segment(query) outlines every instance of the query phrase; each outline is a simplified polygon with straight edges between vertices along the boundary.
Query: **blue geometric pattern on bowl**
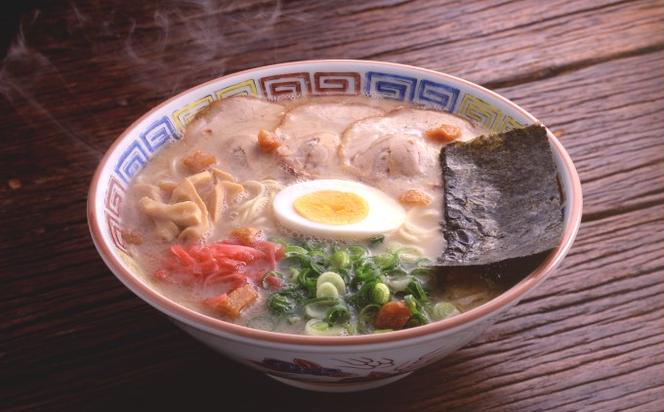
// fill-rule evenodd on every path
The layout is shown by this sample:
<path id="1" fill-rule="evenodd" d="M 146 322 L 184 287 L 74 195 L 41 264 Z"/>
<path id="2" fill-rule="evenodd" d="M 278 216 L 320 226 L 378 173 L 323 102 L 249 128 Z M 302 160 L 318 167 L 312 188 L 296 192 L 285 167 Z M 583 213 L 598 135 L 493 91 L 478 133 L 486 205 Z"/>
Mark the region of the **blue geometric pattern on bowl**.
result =
<path id="1" fill-rule="evenodd" d="M 494 104 L 469 92 L 463 84 L 450 80 L 452 84 L 432 80 L 425 74 L 421 78 L 388 72 L 368 70 L 321 71 L 283 68 L 263 75 L 259 72 L 236 77 L 233 81 L 219 81 L 211 91 L 209 87 L 201 94 L 192 93 L 188 95 L 189 100 L 158 114 L 158 118 L 148 124 L 127 144 L 118 159 L 114 169 L 115 185 L 126 186 L 160 148 L 180 138 L 184 128 L 197 114 L 215 101 L 236 95 L 247 95 L 275 99 L 287 96 L 297 97 L 311 95 L 343 95 L 350 96 L 364 94 L 371 96 L 413 103 L 452 113 L 478 123 L 490 130 L 497 132 L 525 126 L 523 124 Z M 114 233 L 119 233 L 117 212 L 109 215 L 108 224 L 114 227 Z M 120 251 L 126 248 L 113 236 L 114 242 Z M 123 193 L 116 198 L 117 206 L 123 201 Z M 107 191 L 114 187 L 109 179 Z"/>
<path id="2" fill-rule="evenodd" d="M 149 159 L 150 157 L 146 151 L 141 145 L 139 140 L 135 140 L 128 146 L 120 157 L 114 171 L 121 180 L 128 184 L 133 177 L 140 171 Z"/>
<path id="3" fill-rule="evenodd" d="M 408 101 L 427 106 L 433 107 L 439 110 L 453 112 L 460 94 L 460 90 L 450 85 L 425 79 L 419 80 L 417 78 L 382 72 L 370 71 L 366 73 L 366 81 L 364 90 L 367 95 L 391 99 L 401 101 Z"/>
<path id="4" fill-rule="evenodd" d="M 145 131 L 141 132 L 140 135 L 142 141 L 150 153 L 153 153 L 170 139 L 177 140 L 179 137 L 173 125 L 168 117 L 164 116 L 148 126 Z"/>
<path id="5" fill-rule="evenodd" d="M 364 90 L 367 95 L 401 101 L 412 101 L 415 95 L 417 79 L 413 77 L 373 71 L 366 72 L 366 81 Z"/>
<path id="6" fill-rule="evenodd" d="M 424 79 L 419 82 L 419 84 L 414 102 L 427 106 L 432 106 L 440 110 L 451 112 L 453 112 L 457 102 L 460 93 L 460 89 L 445 84 Z"/>

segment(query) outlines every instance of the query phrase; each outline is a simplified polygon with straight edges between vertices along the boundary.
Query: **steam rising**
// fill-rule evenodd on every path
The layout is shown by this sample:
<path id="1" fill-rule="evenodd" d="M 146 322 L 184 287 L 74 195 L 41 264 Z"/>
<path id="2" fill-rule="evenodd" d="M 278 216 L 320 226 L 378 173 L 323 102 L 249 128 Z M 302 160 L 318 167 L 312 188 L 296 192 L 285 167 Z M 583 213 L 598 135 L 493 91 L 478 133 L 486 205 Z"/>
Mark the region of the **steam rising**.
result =
<path id="1" fill-rule="evenodd" d="M 233 1 L 220 4 L 214 1 L 191 0 L 156 2 L 84 2 L 71 4 L 65 23 L 47 17 L 57 11 L 37 10 L 23 19 L 21 26 L 0 67 L 0 94 L 28 124 L 46 124 L 57 129 L 60 141 L 65 138 L 97 159 L 111 139 L 131 121 L 165 98 L 201 82 L 224 74 L 232 55 L 227 52 L 231 47 L 238 57 L 238 43 L 243 51 L 253 47 L 267 49 L 274 45 L 274 29 L 281 19 L 306 20 L 306 15 L 285 15 L 280 1 Z M 107 115 L 103 123 L 97 113 L 110 111 L 127 124 L 108 125 Z M 123 87 L 99 89 L 116 83 Z M 103 140 L 96 140 L 95 136 L 104 136 Z"/>

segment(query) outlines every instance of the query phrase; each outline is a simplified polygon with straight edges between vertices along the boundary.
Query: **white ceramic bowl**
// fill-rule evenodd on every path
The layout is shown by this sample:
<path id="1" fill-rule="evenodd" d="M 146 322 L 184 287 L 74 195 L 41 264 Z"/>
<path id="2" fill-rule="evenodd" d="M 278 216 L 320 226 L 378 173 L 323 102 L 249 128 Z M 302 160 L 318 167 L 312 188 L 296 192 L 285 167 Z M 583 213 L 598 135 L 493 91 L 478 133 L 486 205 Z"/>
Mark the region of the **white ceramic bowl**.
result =
<path id="1" fill-rule="evenodd" d="M 582 201 L 580 181 L 570 157 L 557 139 L 549 132 L 549 136 L 565 199 L 565 231 L 560 246 L 535 270 L 519 283 L 498 297 L 474 309 L 451 318 L 415 328 L 382 334 L 342 337 L 321 337 L 285 334 L 252 329 L 213 318 L 184 307 L 152 290 L 137 274 L 139 270 L 126 251 L 120 232 L 121 224 L 119 216 L 127 185 L 161 147 L 177 140 L 183 128 L 197 112 L 216 100 L 239 94 L 255 95 L 269 98 L 306 95 L 350 95 L 365 94 L 428 106 L 452 112 L 477 122 L 490 130 L 499 131 L 536 122 L 534 117 L 514 103 L 482 87 L 455 77 L 426 69 L 384 62 L 345 60 L 321 60 L 288 63 L 256 68 L 221 77 L 185 91 L 150 110 L 120 135 L 103 157 L 91 183 L 88 201 L 88 219 L 93 240 L 102 258 L 118 279 L 143 300 L 173 319 L 175 323 L 196 338 L 232 359 L 263 371 L 279 381 L 302 388 L 325 391 L 353 391 L 376 387 L 395 381 L 420 368 L 439 360 L 479 335 L 501 315 L 546 278 L 565 256 L 572 244 L 580 224 Z"/>

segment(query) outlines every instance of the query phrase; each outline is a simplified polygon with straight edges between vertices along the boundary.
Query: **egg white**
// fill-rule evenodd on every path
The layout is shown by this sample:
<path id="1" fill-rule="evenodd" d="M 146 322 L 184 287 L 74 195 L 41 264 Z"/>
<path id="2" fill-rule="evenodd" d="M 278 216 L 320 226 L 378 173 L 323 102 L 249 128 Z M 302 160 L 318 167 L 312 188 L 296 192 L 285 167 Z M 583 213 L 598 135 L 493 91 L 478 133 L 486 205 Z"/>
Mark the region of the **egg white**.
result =
<path id="1" fill-rule="evenodd" d="M 275 195 L 273 202 L 273 211 L 278 222 L 286 228 L 300 234 L 322 238 L 345 240 L 361 239 L 376 235 L 389 233 L 399 228 L 407 216 L 404 209 L 395 199 L 375 188 L 355 181 L 332 179 L 321 179 L 296 183 L 285 188 Z M 354 193 L 364 199 L 368 206 L 368 215 L 363 220 L 351 224 L 341 225 L 320 223 L 311 221 L 303 217 L 295 210 L 293 205 L 296 199 L 308 193 L 329 190 Z"/>

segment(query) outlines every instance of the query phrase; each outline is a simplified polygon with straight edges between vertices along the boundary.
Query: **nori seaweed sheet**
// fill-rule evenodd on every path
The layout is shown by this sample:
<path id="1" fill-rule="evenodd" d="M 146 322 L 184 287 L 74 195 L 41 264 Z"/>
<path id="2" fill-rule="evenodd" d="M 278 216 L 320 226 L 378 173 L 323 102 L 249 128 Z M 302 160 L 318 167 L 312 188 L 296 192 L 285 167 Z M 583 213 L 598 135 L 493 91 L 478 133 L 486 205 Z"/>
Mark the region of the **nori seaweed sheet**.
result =
<path id="1" fill-rule="evenodd" d="M 563 232 L 563 205 L 556 170 L 545 128 L 539 124 L 528 127 L 476 138 L 469 142 L 458 142 L 448 145 L 441 150 L 440 160 L 443 172 L 444 192 L 444 213 L 443 232 L 447 244 L 437 264 L 444 266 L 458 266 L 483 265 L 535 254 L 557 247 Z"/>

